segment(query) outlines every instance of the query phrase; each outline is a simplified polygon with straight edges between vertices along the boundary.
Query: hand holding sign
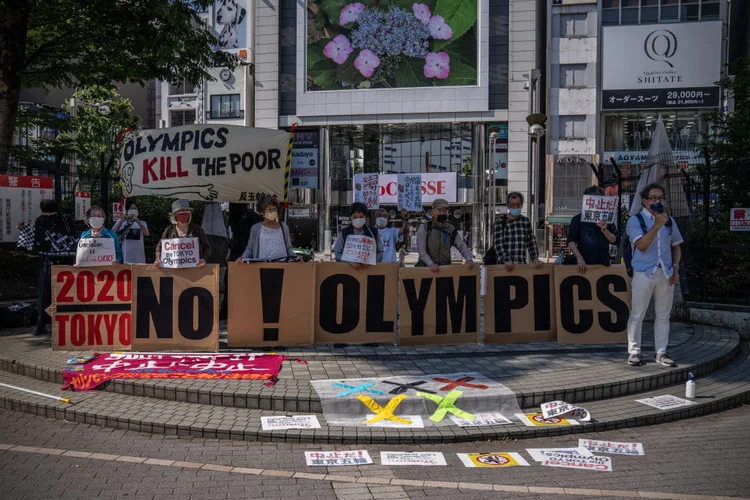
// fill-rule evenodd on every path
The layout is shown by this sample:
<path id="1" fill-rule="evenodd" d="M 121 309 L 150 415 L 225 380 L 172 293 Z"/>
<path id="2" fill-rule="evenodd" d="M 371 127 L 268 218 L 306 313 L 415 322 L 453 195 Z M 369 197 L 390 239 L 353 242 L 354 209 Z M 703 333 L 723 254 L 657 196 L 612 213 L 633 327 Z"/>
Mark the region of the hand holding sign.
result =
<path id="1" fill-rule="evenodd" d="M 76 257 L 76 266 L 83 266 L 81 267 L 94 266 L 111 265 L 116 263 L 116 254 L 115 250 L 114 239 L 108 238 L 82 238 L 78 243 Z"/>
<path id="2" fill-rule="evenodd" d="M 421 175 L 417 174 L 398 174 L 398 206 L 399 210 L 418 211 L 422 211 L 422 182 Z"/>
<path id="3" fill-rule="evenodd" d="M 581 222 L 597 222 L 602 221 L 612 225 L 615 221 L 618 204 L 618 197 L 614 196 L 604 196 L 584 195 L 582 203 L 582 213 Z"/>
<path id="4" fill-rule="evenodd" d="M 163 239 L 161 242 L 160 267 L 169 268 L 178 268 L 201 267 L 206 264 L 200 257 L 198 238 L 175 238 L 171 239 Z"/>
<path id="5" fill-rule="evenodd" d="M 372 265 L 376 265 L 376 255 L 377 247 L 374 238 L 362 235 L 349 235 L 345 243 L 344 250 L 342 256 L 342 261 L 357 264 Z"/>

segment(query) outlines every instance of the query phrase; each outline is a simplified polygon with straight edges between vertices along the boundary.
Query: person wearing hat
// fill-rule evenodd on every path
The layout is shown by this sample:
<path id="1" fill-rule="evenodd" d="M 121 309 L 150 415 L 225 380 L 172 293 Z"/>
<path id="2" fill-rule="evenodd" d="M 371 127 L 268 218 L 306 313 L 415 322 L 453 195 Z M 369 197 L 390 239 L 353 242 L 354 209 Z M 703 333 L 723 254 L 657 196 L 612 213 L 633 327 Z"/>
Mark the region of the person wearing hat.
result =
<path id="1" fill-rule="evenodd" d="M 187 200 L 181 199 L 173 201 L 170 217 L 172 224 L 165 229 L 159 242 L 156 247 L 156 253 L 154 265 L 161 268 L 161 240 L 177 238 L 198 238 L 199 242 L 199 251 L 200 259 L 197 264 L 199 268 L 204 266 L 211 252 L 210 244 L 203 229 L 198 225 L 191 222 L 192 211 Z"/>
<path id="2" fill-rule="evenodd" d="M 35 335 L 47 335 L 46 324 L 52 322 L 45 310 L 51 303 L 51 265 L 71 264 L 71 258 L 67 256 L 55 255 L 57 251 L 53 242 L 64 236 L 70 236 L 71 232 L 68 224 L 59 212 L 56 202 L 50 199 L 45 199 L 40 202 L 41 215 L 34 222 L 34 240 L 32 250 L 39 255 L 40 270 L 37 288 L 37 301 L 38 317 Z"/>
<path id="3" fill-rule="evenodd" d="M 473 269 L 475 264 L 471 253 L 462 238 L 458 237 L 458 233 L 454 226 L 447 222 L 449 211 L 449 204 L 445 199 L 440 198 L 433 200 L 432 209 L 433 215 L 431 220 L 421 225 L 417 232 L 417 248 L 420 259 L 416 266 L 428 267 L 435 273 L 439 272 L 439 266 L 451 265 L 451 248 L 455 247 L 464 258 L 469 269 Z"/>
<path id="4" fill-rule="evenodd" d="M 361 202 L 355 202 L 350 207 L 351 223 L 352 224 L 342 229 L 337 239 L 333 249 L 335 256 L 337 262 L 341 262 L 345 246 L 346 240 L 350 235 L 366 235 L 372 237 L 376 242 L 376 262 L 382 262 L 383 256 L 383 247 L 378 234 L 378 228 L 366 225 L 367 206 Z M 357 269 L 368 266 L 367 264 L 349 263 L 353 268 Z"/>

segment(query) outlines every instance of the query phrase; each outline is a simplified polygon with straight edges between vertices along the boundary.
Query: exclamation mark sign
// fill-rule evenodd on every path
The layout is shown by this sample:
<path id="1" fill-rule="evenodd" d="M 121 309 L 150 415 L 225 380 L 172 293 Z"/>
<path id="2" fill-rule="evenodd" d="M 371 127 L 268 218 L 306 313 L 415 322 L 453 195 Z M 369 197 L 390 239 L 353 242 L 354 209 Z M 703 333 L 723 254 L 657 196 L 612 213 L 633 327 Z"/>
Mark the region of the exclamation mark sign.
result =
<path id="1" fill-rule="evenodd" d="M 284 269 L 260 269 L 260 279 L 263 320 L 264 324 L 278 324 L 280 316 L 280 309 L 282 296 Z M 279 339 L 279 331 L 278 326 L 274 327 L 264 327 L 263 334 L 263 342 L 277 342 Z"/>

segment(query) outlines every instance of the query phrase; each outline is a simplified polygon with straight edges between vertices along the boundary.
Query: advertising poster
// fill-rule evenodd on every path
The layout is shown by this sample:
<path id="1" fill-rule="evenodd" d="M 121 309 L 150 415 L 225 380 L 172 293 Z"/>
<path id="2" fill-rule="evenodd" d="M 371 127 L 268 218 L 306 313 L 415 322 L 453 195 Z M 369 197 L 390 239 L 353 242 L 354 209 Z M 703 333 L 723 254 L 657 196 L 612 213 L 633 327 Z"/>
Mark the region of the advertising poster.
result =
<path id="1" fill-rule="evenodd" d="M 290 175 L 290 188 L 297 188 L 318 189 L 319 162 L 319 131 L 315 130 L 296 130 L 294 133 Z"/>
<path id="2" fill-rule="evenodd" d="M 121 178 L 124 197 L 139 196 L 160 196 L 202 201 L 253 202 L 268 194 L 282 200 L 284 195 L 286 158 L 290 137 L 287 131 L 227 125 L 195 124 L 164 129 L 140 130 L 127 135 L 122 145 L 121 164 Z"/>
<path id="3" fill-rule="evenodd" d="M 17 227 L 18 223 L 22 223 L 33 226 L 35 220 L 41 214 L 40 205 L 41 200 L 54 198 L 53 179 L 48 177 L 0 175 L 0 243 L 15 243 L 19 236 Z"/>
<path id="4" fill-rule="evenodd" d="M 344 2 L 337 0 L 308 0 L 308 10 L 320 13 L 315 22 L 307 22 L 307 70 L 308 90 L 336 90 L 477 85 L 478 27 L 478 6 L 476 1 L 430 0 L 418 3 L 406 2 Z"/>
<path id="5" fill-rule="evenodd" d="M 246 48 L 249 46 L 247 38 L 248 28 L 248 24 L 251 18 L 247 8 L 248 4 L 247 0 L 217 0 L 214 4 L 214 27 L 217 35 L 218 47 L 222 50 L 234 51 L 241 48 Z"/>

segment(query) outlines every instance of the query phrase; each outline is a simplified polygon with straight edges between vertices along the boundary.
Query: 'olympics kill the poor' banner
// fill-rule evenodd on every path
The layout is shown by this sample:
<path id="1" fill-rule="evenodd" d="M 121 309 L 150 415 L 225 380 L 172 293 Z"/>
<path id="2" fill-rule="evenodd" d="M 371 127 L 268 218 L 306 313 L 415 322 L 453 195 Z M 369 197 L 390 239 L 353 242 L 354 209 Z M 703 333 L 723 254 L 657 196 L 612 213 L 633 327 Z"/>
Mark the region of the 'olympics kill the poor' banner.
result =
<path id="1" fill-rule="evenodd" d="M 270 195 L 282 199 L 284 195 L 286 158 L 290 135 L 284 131 L 225 125 L 199 125 L 195 124 L 164 129 L 142 130 L 129 134 L 124 141 L 121 158 L 121 175 L 124 197 L 154 195 L 206 201 L 253 202 L 263 195 Z"/>

